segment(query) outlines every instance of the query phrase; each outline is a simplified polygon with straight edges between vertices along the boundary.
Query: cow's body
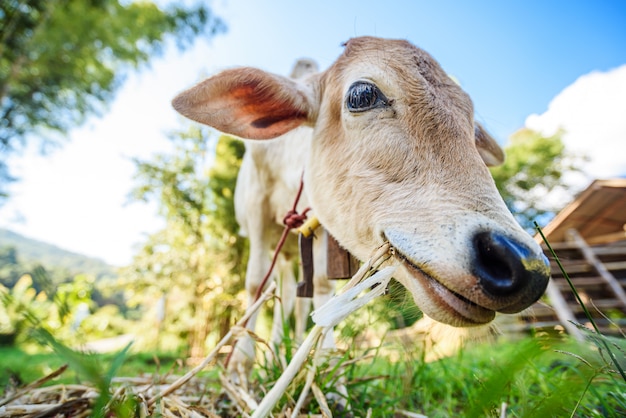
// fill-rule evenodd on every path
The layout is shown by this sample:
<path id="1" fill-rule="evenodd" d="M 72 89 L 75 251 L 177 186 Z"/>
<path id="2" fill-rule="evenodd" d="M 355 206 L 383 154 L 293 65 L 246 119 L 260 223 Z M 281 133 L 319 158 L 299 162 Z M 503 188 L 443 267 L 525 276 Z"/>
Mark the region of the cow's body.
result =
<path id="1" fill-rule="evenodd" d="M 310 128 L 300 128 L 275 141 L 246 144 L 246 153 L 238 176 L 235 197 L 236 217 L 241 229 L 241 234 L 249 238 L 250 250 L 246 275 L 246 288 L 249 304 L 252 304 L 264 277 L 269 270 L 273 254 L 284 230 L 283 219 L 292 207 L 301 185 L 304 163 L 309 150 L 312 133 Z M 296 337 L 302 337 L 310 305 L 308 300 L 296 299 L 296 272 L 298 268 L 294 264 L 298 256 L 297 236 L 291 233 L 278 255 L 272 276 L 279 283 L 280 298 L 275 300 L 273 324 L 270 341 L 272 349 L 279 345 L 283 336 L 284 323 L 296 307 Z M 314 306 L 320 306 L 333 296 L 335 285 L 326 278 L 325 249 L 326 232 L 320 227 L 316 232 L 314 256 Z M 249 336 L 241 336 L 229 364 L 232 369 L 236 369 L 241 365 L 247 371 L 254 356 L 253 341 Z M 304 189 L 297 206 L 297 212 L 302 213 L 310 206 Z M 332 333 L 327 333 L 324 348 L 334 348 Z M 255 314 L 246 325 L 254 331 L 256 318 Z M 309 216 L 314 216 L 314 212 L 309 212 Z"/>

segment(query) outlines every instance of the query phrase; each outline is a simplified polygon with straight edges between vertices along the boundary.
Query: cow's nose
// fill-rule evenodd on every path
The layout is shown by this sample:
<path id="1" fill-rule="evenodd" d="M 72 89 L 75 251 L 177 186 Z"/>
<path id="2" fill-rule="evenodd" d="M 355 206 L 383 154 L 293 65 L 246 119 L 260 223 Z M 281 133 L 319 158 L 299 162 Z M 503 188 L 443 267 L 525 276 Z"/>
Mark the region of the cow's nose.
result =
<path id="1" fill-rule="evenodd" d="M 494 297 L 507 297 L 516 294 L 523 294 L 522 298 L 534 302 L 544 293 L 549 277 L 549 262 L 542 252 L 535 253 L 524 245 L 496 232 L 488 231 L 478 233 L 474 237 L 475 260 L 474 267 L 474 273 L 479 280 L 479 284 L 486 293 Z"/>

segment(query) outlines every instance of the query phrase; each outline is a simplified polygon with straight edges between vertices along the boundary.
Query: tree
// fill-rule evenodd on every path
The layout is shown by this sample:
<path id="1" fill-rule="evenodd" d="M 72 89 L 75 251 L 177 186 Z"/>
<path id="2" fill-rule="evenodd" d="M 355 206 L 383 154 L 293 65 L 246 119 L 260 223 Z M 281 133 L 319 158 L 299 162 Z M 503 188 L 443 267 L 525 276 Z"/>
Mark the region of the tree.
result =
<path id="1" fill-rule="evenodd" d="M 113 0 L 3 0 L 0 4 L 0 157 L 0 181 L 10 179 L 6 162 L 7 154 L 21 149 L 27 141 L 37 138 L 44 145 L 52 143 L 72 128 L 82 123 L 89 115 L 101 113 L 123 81 L 128 72 L 139 67 L 161 51 L 171 38 L 181 48 L 185 48 L 200 34 L 211 36 L 225 28 L 219 18 L 214 17 L 205 5 L 188 8 L 174 5 L 163 10 L 151 1 L 132 2 Z M 0 190 L 0 196 L 7 194 Z"/>
<path id="2" fill-rule="evenodd" d="M 15 247 L 9 246 L 0 248 L 0 285 L 10 288 L 14 286 L 23 273 L 23 269 L 18 260 L 17 251 Z"/>
<path id="3" fill-rule="evenodd" d="M 534 221 L 543 224 L 567 204 L 572 195 L 572 191 L 563 181 L 563 177 L 566 173 L 579 170 L 581 159 L 568 153 L 562 140 L 563 131 L 559 131 L 551 136 L 545 136 L 532 130 L 525 128 L 518 131 L 511 136 L 509 145 L 505 149 L 506 159 L 503 165 L 490 169 L 497 187 L 507 205 L 521 225 L 530 232 L 534 231 Z"/>
<path id="4" fill-rule="evenodd" d="M 200 128 L 194 126 L 187 131 L 174 134 L 170 138 L 176 146 L 172 155 L 159 155 L 151 161 L 137 161 L 139 186 L 135 190 L 135 197 L 142 200 L 155 199 L 166 222 L 165 229 L 151 236 L 131 265 L 120 275 L 133 286 L 136 298 L 157 300 L 163 296 L 167 299 L 166 328 L 187 322 L 187 329 L 178 329 L 179 334 L 187 335 L 192 357 L 202 357 L 206 338 L 213 332 L 215 338 L 220 338 L 229 330 L 241 301 L 237 297 L 243 287 L 242 277 L 245 271 L 246 241 L 237 234 L 237 224 L 234 218 L 233 199 L 236 178 L 244 150 L 242 142 L 225 136 L 220 137 L 217 143 L 206 136 Z"/>

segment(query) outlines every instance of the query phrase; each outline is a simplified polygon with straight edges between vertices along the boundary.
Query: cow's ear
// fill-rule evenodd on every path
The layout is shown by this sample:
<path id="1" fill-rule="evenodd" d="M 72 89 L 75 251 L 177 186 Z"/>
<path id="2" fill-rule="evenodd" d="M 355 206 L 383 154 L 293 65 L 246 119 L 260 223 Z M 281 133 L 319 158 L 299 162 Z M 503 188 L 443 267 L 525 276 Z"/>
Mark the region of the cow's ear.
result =
<path id="1" fill-rule="evenodd" d="M 497 166 L 502 164 L 505 159 L 505 153 L 495 140 L 486 131 L 480 124 L 476 123 L 475 126 L 475 143 L 478 151 L 481 157 L 487 166 Z"/>
<path id="2" fill-rule="evenodd" d="M 225 133 L 249 139 L 268 139 L 277 137 L 297 127 L 312 121 L 316 112 L 312 81 L 305 83 L 252 68 L 239 68 L 222 72 L 179 94 L 172 102 L 173 107 L 184 116 L 217 129 Z"/>

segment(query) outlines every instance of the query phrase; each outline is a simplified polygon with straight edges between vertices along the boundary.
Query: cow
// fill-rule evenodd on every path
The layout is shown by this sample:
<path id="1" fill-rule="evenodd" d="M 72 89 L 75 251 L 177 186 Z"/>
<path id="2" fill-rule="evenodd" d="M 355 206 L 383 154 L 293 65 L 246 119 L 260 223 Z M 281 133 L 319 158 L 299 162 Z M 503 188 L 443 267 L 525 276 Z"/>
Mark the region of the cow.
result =
<path id="1" fill-rule="evenodd" d="M 345 43 L 343 52 L 327 70 L 292 79 L 249 67 L 224 70 L 176 96 L 173 107 L 184 116 L 228 134 L 266 144 L 276 154 L 275 163 L 262 165 L 256 186 L 278 180 L 295 194 L 298 178 L 303 174 L 306 203 L 330 235 L 361 261 L 368 259 L 374 249 L 388 241 L 393 248 L 393 262 L 399 264 L 394 277 L 408 289 L 418 307 L 430 318 L 459 328 L 486 324 L 498 313 L 517 313 L 533 304 L 544 293 L 549 279 L 549 264 L 539 245 L 517 224 L 498 192 L 487 166 L 502 163 L 504 154 L 497 144 L 475 120 L 472 100 L 427 52 L 404 40 L 358 37 Z M 277 216 L 258 204 L 237 209 L 260 213 L 256 223 L 246 226 L 249 236 L 274 228 Z M 249 268 L 246 289 L 252 295 L 260 285 L 259 270 L 269 264 L 264 253 Z M 318 308 L 332 293 L 333 287 L 316 274 L 314 305 Z M 251 356 L 251 341 L 243 341 L 235 353 L 238 365 Z M 271 206 L 285 205 L 282 199 L 263 203 Z M 333 346 L 332 334 L 324 346 Z"/>

